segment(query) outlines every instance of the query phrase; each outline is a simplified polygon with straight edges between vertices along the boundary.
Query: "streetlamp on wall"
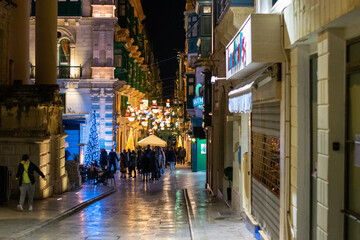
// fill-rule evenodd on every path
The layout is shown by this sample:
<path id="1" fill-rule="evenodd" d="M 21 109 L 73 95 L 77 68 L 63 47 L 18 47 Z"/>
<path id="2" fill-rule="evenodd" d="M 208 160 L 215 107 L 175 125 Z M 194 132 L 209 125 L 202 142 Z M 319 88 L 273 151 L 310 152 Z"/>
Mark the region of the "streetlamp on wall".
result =
<path id="1" fill-rule="evenodd" d="M 79 163 L 80 164 L 84 164 L 84 146 L 88 144 L 85 143 L 80 143 L 76 145 L 80 146 Z"/>

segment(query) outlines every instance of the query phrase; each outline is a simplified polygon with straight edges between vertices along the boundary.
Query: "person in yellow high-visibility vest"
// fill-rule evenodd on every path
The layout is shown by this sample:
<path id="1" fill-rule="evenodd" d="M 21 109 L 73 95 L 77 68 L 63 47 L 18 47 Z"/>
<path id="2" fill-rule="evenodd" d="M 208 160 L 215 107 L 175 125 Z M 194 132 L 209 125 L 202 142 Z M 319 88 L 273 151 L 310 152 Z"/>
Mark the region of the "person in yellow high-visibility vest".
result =
<path id="1" fill-rule="evenodd" d="M 19 204 L 17 208 L 22 211 L 26 195 L 27 192 L 28 196 L 29 211 L 33 211 L 33 202 L 35 187 L 35 182 L 34 171 L 38 173 L 44 180 L 46 180 L 45 176 L 36 165 L 29 160 L 29 156 L 26 154 L 22 156 L 22 159 L 18 166 L 18 170 L 16 175 L 16 179 L 19 180 L 20 194 L 20 199 Z"/>

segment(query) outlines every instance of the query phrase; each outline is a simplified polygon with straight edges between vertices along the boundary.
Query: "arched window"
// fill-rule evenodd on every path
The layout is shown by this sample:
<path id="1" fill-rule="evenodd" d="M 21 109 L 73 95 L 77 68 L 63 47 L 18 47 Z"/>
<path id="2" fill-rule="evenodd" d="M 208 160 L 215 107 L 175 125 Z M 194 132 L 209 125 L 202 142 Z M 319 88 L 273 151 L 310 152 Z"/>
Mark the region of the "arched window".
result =
<path id="1" fill-rule="evenodd" d="M 59 57 L 60 65 L 61 66 L 70 66 L 70 41 L 66 39 L 64 39 L 60 41 Z"/>
<path id="2" fill-rule="evenodd" d="M 59 52 L 59 77 L 62 78 L 68 78 L 70 75 L 70 42 L 68 39 L 64 39 L 60 41 Z"/>

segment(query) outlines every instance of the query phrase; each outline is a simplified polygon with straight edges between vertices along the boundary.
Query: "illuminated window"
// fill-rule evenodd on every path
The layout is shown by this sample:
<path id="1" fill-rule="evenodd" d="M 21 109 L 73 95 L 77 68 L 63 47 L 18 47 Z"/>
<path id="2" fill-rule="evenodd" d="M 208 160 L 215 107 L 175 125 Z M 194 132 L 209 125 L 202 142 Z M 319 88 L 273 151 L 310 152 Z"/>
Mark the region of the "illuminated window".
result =
<path id="1" fill-rule="evenodd" d="M 115 6 L 111 5 L 92 5 L 93 9 L 92 14 L 93 17 L 114 17 L 114 12 Z"/>
<path id="2" fill-rule="evenodd" d="M 70 76 L 70 41 L 66 39 L 64 39 L 60 41 L 59 52 L 59 59 L 58 76 L 61 78 L 69 78 Z"/>
<path id="3" fill-rule="evenodd" d="M 62 39 L 64 40 L 61 40 L 59 50 L 59 55 L 60 65 L 65 65 L 69 66 L 70 64 L 70 41 L 66 39 Z"/>
<path id="4" fill-rule="evenodd" d="M 119 15 L 121 16 L 125 16 L 126 12 L 125 9 L 125 5 L 120 5 L 119 10 Z"/>
<path id="5" fill-rule="evenodd" d="M 211 7 L 209 6 L 205 7 L 203 7 L 203 13 L 211 13 Z"/>
<path id="6" fill-rule="evenodd" d="M 193 85 L 189 85 L 189 91 L 188 95 L 194 95 L 194 86 Z"/>
<path id="7" fill-rule="evenodd" d="M 189 83 L 193 83 L 194 82 L 194 78 L 189 78 Z"/>
<path id="8" fill-rule="evenodd" d="M 115 55 L 114 58 L 116 68 L 117 67 L 122 67 L 122 56 L 120 55 Z"/>

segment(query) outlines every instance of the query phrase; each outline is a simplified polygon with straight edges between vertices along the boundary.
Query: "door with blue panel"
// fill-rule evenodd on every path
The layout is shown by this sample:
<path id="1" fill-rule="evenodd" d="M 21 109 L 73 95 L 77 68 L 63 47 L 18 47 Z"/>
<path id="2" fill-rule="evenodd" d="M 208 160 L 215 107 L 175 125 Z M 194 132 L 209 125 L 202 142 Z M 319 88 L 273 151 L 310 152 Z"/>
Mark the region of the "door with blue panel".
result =
<path id="1" fill-rule="evenodd" d="M 197 142 L 192 142 L 192 149 L 191 153 L 192 165 L 192 170 L 193 172 L 197 172 Z"/>
<path id="2" fill-rule="evenodd" d="M 65 139 L 69 146 L 64 150 L 68 150 L 69 151 L 71 155 L 70 154 L 69 160 L 73 160 L 74 159 L 74 155 L 79 155 L 80 151 L 78 144 L 80 143 L 80 130 L 78 129 L 65 129 L 65 131 L 68 135 Z"/>

